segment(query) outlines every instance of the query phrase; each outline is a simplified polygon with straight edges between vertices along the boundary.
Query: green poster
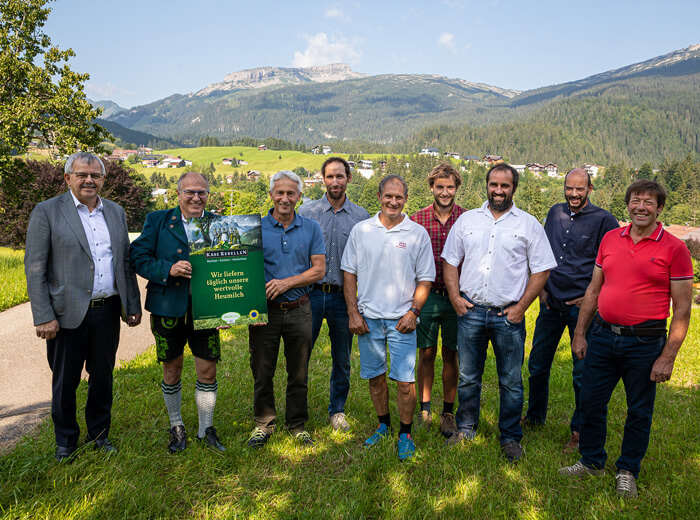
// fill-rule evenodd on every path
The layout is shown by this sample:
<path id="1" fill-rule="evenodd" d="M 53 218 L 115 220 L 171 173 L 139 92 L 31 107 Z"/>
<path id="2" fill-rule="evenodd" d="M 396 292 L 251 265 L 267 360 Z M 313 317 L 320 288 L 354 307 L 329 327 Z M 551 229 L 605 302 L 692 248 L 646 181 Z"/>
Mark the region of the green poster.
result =
<path id="1" fill-rule="evenodd" d="M 194 329 L 219 328 L 267 322 L 267 310 L 262 243 L 261 215 L 239 215 L 235 216 L 219 216 L 190 219 L 185 228 L 188 236 L 190 260 L 192 267 L 191 287 L 194 325 Z"/>

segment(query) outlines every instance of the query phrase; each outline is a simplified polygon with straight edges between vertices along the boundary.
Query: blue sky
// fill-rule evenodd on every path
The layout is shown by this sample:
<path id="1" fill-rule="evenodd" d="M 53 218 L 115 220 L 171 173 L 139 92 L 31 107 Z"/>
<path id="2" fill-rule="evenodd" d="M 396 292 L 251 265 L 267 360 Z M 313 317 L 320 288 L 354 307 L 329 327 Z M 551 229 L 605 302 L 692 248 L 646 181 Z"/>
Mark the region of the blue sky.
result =
<path id="1" fill-rule="evenodd" d="M 294 67 L 347 61 L 355 71 L 374 75 L 388 73 L 413 73 L 434 74 L 521 90 L 570 81 L 658 56 L 700 42 L 700 4 L 697 0 L 653 2 L 649 1 L 590 0 L 585 2 L 485 0 L 383 1 L 237 1 L 123 0 L 119 3 L 96 0 L 60 0 L 49 4 L 53 11 L 44 29 L 60 48 L 71 47 L 78 55 L 69 62 L 74 70 L 92 75 L 85 89 L 91 99 L 110 99 L 125 107 L 148 103 L 176 93 L 185 94 L 222 80 L 227 73 L 262 66 Z"/>

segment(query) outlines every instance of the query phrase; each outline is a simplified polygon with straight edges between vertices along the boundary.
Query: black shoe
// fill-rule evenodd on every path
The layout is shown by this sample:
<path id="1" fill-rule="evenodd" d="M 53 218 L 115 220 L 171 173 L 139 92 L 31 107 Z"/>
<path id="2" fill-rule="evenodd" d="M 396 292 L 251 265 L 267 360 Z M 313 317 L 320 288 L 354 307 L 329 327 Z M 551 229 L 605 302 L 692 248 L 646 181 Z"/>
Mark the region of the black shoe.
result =
<path id="1" fill-rule="evenodd" d="M 94 449 L 101 451 L 108 454 L 115 454 L 119 451 L 111 442 L 108 438 L 102 438 L 94 441 Z"/>
<path id="2" fill-rule="evenodd" d="M 185 450 L 187 441 L 187 436 L 186 431 L 184 425 L 180 424 L 175 426 L 170 429 L 171 439 L 168 447 L 171 454 L 172 453 L 176 453 Z"/>
<path id="3" fill-rule="evenodd" d="M 55 457 L 58 462 L 69 461 L 77 450 L 77 446 L 66 447 L 62 446 L 56 446 Z"/>
<path id="4" fill-rule="evenodd" d="M 523 451 L 522 447 L 519 443 L 515 441 L 511 441 L 502 446 L 501 448 L 508 462 L 515 463 L 519 461 L 522 457 Z"/>
<path id="5" fill-rule="evenodd" d="M 220 452 L 225 452 L 226 448 L 222 445 L 218 438 L 215 427 L 211 426 L 211 427 L 206 428 L 204 438 L 200 438 L 199 436 L 196 436 L 197 441 L 201 442 L 205 442 L 208 446 Z"/>

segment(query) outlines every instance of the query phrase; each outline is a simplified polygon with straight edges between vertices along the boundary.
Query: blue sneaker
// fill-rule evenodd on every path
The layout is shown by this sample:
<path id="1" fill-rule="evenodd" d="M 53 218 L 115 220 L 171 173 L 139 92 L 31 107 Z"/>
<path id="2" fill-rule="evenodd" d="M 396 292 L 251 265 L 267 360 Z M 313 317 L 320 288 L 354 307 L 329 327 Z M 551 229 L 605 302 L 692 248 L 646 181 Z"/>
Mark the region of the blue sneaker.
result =
<path id="1" fill-rule="evenodd" d="M 398 444 L 398 456 L 400 461 L 406 460 L 414 456 L 416 448 L 411 436 L 411 434 L 404 433 L 399 435 Z"/>
<path id="2" fill-rule="evenodd" d="M 366 448 L 372 447 L 390 436 L 390 431 L 388 426 L 384 423 L 380 423 L 376 431 L 366 440 L 364 444 Z"/>

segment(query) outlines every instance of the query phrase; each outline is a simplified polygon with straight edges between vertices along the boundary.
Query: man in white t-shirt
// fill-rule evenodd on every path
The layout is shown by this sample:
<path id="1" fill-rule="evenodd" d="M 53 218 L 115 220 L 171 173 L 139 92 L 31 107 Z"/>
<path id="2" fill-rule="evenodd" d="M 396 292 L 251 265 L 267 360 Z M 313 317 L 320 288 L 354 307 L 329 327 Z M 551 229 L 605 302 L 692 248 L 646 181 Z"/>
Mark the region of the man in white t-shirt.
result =
<path id="1" fill-rule="evenodd" d="M 378 196 L 382 209 L 373 217 L 353 226 L 340 264 L 344 274 L 344 294 L 348 309 L 350 332 L 357 334 L 360 353 L 361 377 L 369 380 L 370 393 L 379 421 L 378 429 L 364 443 L 370 448 L 391 435 L 388 389 L 386 353 L 387 347 L 391 357 L 390 378 L 397 382 L 400 423 L 398 454 L 400 461 L 410 458 L 416 453 L 411 431 L 416 402 L 415 386 L 416 328 L 420 311 L 428 296 L 435 274 L 435 268 L 430 239 L 425 228 L 409 219 L 402 211 L 407 198 L 408 188 L 404 180 L 397 175 L 389 175 L 380 181 Z"/>
<path id="2" fill-rule="evenodd" d="M 489 340 L 493 347 L 496 359 L 500 398 L 499 416 L 500 442 L 503 453 L 510 462 L 516 462 L 522 457 L 520 417 L 523 405 L 523 389 L 521 371 L 524 355 L 525 330 L 524 313 L 539 294 L 549 276 L 549 271 L 557 265 L 542 225 L 531 215 L 517 208 L 512 201 L 518 182 L 518 171 L 509 165 L 501 163 L 492 167 L 486 174 L 487 200 L 481 207 L 462 214 L 450 231 L 442 255 L 444 259 L 444 278 L 451 302 L 459 318 L 458 341 L 460 375 L 458 389 L 459 405 L 456 417 L 458 432 L 446 441 L 450 446 L 474 438 L 479 419 L 482 378 Z M 461 276 L 457 269 L 462 263 Z"/>

